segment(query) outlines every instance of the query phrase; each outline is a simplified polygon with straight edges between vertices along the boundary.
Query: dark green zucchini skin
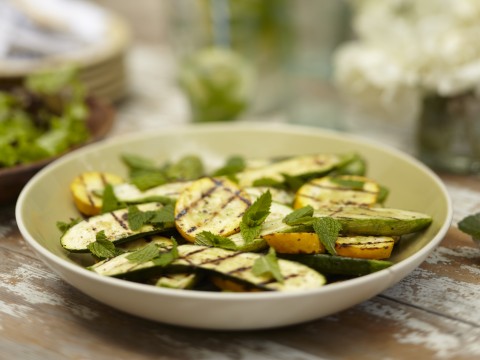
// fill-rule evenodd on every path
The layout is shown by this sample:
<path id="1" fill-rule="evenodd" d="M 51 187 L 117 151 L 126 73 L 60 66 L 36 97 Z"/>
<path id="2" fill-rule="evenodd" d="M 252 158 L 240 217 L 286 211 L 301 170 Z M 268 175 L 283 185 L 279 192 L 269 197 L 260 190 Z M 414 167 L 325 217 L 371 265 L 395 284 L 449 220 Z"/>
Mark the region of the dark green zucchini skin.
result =
<path id="1" fill-rule="evenodd" d="M 327 255 L 329 254 L 278 254 L 279 257 L 304 264 L 323 274 L 330 275 L 359 276 L 367 275 L 390 267 L 393 263 L 389 261 L 381 260 L 375 260 L 355 258 Z"/>
<path id="2" fill-rule="evenodd" d="M 314 217 L 322 217 L 326 216 L 333 217 L 341 223 L 342 227 L 342 233 L 353 234 L 379 236 L 399 236 L 420 231 L 428 227 L 432 222 L 432 218 L 428 215 L 416 212 L 390 208 L 373 207 L 343 206 L 315 210 Z"/>

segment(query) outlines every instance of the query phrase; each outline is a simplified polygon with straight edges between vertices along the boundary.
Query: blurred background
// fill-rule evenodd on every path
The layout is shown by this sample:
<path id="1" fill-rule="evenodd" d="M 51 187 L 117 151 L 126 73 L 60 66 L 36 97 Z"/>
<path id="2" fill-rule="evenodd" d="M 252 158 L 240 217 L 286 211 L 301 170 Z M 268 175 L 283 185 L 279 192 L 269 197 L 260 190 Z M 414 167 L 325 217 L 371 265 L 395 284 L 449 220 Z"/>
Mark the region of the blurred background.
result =
<path id="1" fill-rule="evenodd" d="M 253 120 L 291 123 L 349 132 L 377 140 L 417 156 L 433 167 L 456 172 L 479 172 L 480 166 L 478 86 L 480 82 L 480 1 L 474 0 L 349 0 L 293 1 L 279 0 L 41 0 L 0 0 L 0 87 L 7 88 L 22 81 L 29 73 L 43 69 L 56 69 L 65 63 L 73 64 L 89 93 L 112 102 L 117 114 L 110 131 L 112 135 L 148 128 L 158 128 L 196 122 L 233 121 Z"/>

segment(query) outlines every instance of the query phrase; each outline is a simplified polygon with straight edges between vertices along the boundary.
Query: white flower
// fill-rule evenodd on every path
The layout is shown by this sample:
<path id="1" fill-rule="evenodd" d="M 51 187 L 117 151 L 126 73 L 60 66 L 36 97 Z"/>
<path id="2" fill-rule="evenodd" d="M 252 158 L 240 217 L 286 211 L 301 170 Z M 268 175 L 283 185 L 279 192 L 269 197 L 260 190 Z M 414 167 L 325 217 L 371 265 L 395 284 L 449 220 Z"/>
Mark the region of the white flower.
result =
<path id="1" fill-rule="evenodd" d="M 378 106 L 390 106 L 394 109 L 404 102 L 419 94 L 432 92 L 446 96 L 455 95 L 480 88 L 480 0 L 357 0 L 352 2 L 355 10 L 354 30 L 358 38 L 356 42 L 347 44 L 339 49 L 335 59 L 336 80 L 341 89 L 348 95 L 371 105 L 376 98 Z"/>
<path id="2" fill-rule="evenodd" d="M 380 48 L 359 42 L 351 42 L 338 51 L 335 58 L 336 69 L 335 80 L 338 85 L 355 106 L 364 108 L 369 110 L 376 109 L 394 113 L 403 108 L 414 108 L 418 97 L 416 73 L 410 73 L 396 57 Z"/>

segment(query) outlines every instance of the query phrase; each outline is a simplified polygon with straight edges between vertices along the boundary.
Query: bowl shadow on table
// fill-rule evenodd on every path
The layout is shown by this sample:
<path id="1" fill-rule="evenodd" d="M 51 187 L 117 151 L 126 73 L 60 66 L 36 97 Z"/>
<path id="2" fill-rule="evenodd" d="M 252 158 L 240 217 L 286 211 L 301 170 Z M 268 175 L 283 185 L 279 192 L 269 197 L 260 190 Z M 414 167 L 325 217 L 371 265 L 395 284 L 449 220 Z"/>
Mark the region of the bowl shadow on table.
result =
<path id="1" fill-rule="evenodd" d="M 90 140 L 79 146 L 70 149 L 66 152 L 60 155 L 41 160 L 27 164 L 22 164 L 11 167 L 4 168 L 0 168 L 0 205 L 13 204 L 26 183 L 41 169 L 53 161 L 65 154 L 78 148 L 103 139 L 108 133 L 112 127 L 115 120 L 115 112 L 113 106 L 106 101 L 91 96 L 87 101 L 88 106 L 90 110 L 90 115 L 87 121 L 87 126 L 91 135 Z"/>

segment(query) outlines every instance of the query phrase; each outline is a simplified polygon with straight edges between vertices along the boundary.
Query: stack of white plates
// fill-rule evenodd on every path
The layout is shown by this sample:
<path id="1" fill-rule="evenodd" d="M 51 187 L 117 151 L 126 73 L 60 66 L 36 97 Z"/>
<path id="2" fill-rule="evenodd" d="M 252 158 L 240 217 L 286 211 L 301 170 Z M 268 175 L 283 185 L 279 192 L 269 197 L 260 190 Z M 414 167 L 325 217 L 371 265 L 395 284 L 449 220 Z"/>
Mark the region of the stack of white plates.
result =
<path id="1" fill-rule="evenodd" d="M 24 77 L 34 72 L 54 69 L 69 64 L 78 68 L 80 77 L 92 94 L 110 101 L 120 100 L 126 94 L 127 86 L 125 56 L 130 38 L 130 30 L 125 20 L 118 16 L 95 4 L 78 0 L 67 1 L 63 0 L 42 0 L 41 5 L 36 0 L 3 0 L 0 4 L 0 35 L 0 87 L 4 88 L 20 83 Z"/>

